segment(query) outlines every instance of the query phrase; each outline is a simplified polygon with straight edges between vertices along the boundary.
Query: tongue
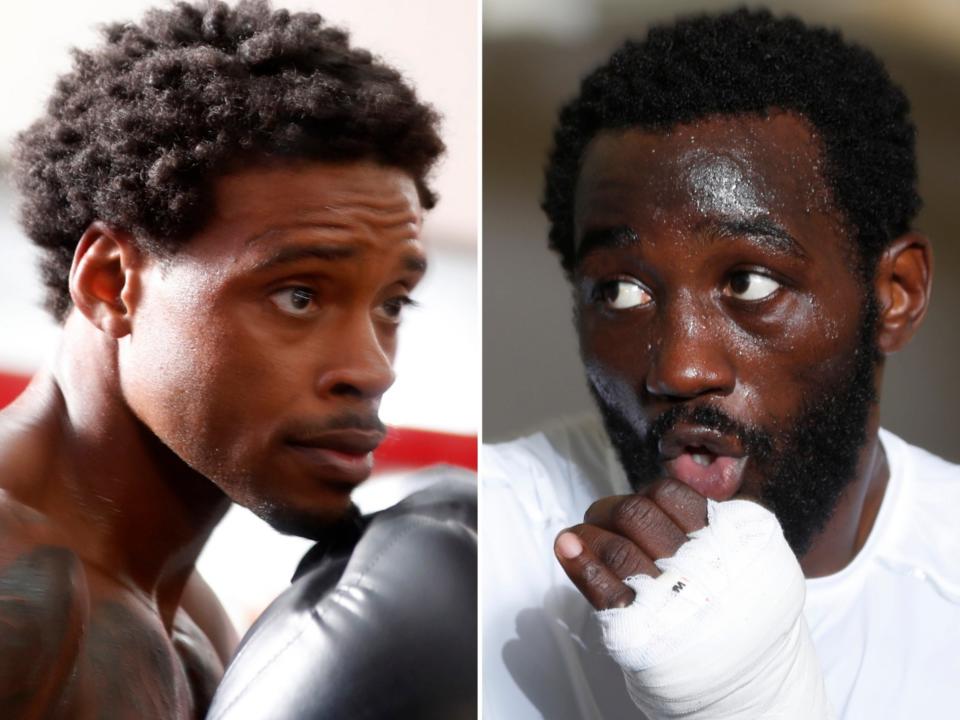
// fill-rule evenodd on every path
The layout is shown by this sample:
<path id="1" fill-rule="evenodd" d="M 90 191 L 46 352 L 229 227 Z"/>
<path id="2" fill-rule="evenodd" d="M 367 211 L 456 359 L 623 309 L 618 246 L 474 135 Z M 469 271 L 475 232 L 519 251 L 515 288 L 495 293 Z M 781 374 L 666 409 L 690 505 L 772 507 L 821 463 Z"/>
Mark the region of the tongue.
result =
<path id="1" fill-rule="evenodd" d="M 741 483 L 741 471 L 746 458 L 708 455 L 704 456 L 712 461 L 708 464 L 704 465 L 696 461 L 691 453 L 685 453 L 665 463 L 665 467 L 670 477 L 686 484 L 705 497 L 718 501 L 727 500 L 735 494 Z"/>

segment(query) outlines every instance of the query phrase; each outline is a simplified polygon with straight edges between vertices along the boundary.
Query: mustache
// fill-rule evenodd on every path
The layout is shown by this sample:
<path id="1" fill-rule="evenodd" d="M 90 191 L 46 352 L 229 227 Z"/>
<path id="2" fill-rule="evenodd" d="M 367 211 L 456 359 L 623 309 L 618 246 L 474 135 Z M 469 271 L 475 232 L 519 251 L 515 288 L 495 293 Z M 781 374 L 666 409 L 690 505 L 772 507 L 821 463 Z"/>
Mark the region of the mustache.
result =
<path id="1" fill-rule="evenodd" d="M 651 423 L 647 435 L 647 445 L 652 449 L 657 449 L 661 440 L 675 430 L 678 424 L 688 424 L 714 430 L 721 434 L 737 438 L 745 453 L 758 458 L 768 456 L 773 449 L 774 445 L 771 435 L 755 427 L 749 426 L 736 420 L 712 405 L 693 406 L 677 405 L 663 412 Z"/>
<path id="2" fill-rule="evenodd" d="M 358 430 L 385 434 L 388 430 L 376 413 L 365 413 L 357 411 L 345 411 L 337 415 L 321 420 L 305 420 L 292 423 L 285 428 L 284 436 L 292 438 L 315 437 L 332 431 L 343 430 Z"/>

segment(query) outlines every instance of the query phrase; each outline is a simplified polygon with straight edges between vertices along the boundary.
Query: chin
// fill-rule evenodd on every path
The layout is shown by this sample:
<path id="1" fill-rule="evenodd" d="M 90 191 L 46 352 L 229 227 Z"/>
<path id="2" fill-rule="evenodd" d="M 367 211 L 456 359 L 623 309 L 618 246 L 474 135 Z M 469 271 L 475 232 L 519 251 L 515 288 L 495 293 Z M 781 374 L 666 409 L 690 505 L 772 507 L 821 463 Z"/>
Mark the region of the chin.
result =
<path id="1" fill-rule="evenodd" d="M 359 511 L 346 495 L 342 502 L 306 507 L 298 507 L 291 505 L 270 504 L 252 508 L 253 512 L 280 533 L 318 540 L 331 537 L 344 527 L 354 525 L 359 515 Z"/>

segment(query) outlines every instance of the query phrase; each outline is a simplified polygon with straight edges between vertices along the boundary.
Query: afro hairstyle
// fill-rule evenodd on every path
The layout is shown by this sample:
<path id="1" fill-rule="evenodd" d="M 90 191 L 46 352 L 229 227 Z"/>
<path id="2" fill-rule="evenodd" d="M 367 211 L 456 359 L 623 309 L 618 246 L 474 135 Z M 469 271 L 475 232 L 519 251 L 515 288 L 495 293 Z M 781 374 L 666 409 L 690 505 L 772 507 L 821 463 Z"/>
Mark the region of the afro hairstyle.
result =
<path id="1" fill-rule="evenodd" d="M 49 310 L 61 321 L 70 307 L 68 276 L 75 248 L 84 231 L 96 219 L 131 233 L 142 249 L 168 258 L 211 217 L 214 179 L 234 169 L 271 160 L 372 161 L 406 171 L 416 182 L 422 205 L 429 210 L 437 199 L 426 178 L 445 147 L 438 134 L 439 116 L 394 69 L 382 63 L 365 50 L 351 47 L 346 31 L 328 26 L 319 14 L 273 10 L 267 0 L 242 0 L 234 7 L 210 0 L 199 5 L 180 1 L 169 8 L 150 10 L 139 24 L 117 23 L 103 27 L 104 43 L 90 51 L 75 50 L 73 70 L 59 79 L 44 115 L 16 139 L 13 174 L 23 197 L 20 220 L 28 236 L 42 249 L 41 268 Z"/>
<path id="2" fill-rule="evenodd" d="M 839 32 L 808 26 L 793 17 L 777 18 L 765 10 L 739 9 L 717 15 L 696 16 L 651 29 L 643 41 L 627 41 L 600 67 L 583 79 L 578 96 L 561 109 L 545 173 L 545 190 L 542 205 L 550 223 L 549 240 L 569 278 L 577 261 L 574 242 L 574 197 L 582 155 L 592 138 L 604 131 L 634 127 L 653 132 L 666 132 L 676 126 L 714 115 L 764 114 L 772 110 L 796 112 L 812 126 L 820 140 L 824 161 L 824 180 L 859 249 L 859 270 L 870 279 L 880 255 L 890 241 L 908 231 L 921 203 L 916 190 L 915 132 L 906 96 L 891 80 L 882 63 L 866 49 L 844 41 Z"/>

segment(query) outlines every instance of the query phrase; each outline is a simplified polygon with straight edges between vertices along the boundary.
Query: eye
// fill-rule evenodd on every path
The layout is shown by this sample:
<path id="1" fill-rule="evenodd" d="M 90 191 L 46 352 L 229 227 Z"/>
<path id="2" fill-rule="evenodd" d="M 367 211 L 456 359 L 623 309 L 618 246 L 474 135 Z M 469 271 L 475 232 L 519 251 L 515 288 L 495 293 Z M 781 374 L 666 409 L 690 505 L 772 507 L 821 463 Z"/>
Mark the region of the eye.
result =
<path id="1" fill-rule="evenodd" d="M 595 290 L 594 297 L 595 301 L 602 303 L 613 309 L 620 310 L 629 309 L 649 304 L 652 300 L 652 295 L 646 287 L 637 281 L 633 280 L 619 279 L 598 284 Z"/>
<path id="2" fill-rule="evenodd" d="M 402 318 L 403 310 L 406 307 L 419 305 L 413 299 L 407 296 L 397 296 L 388 299 L 381 304 L 380 309 L 380 315 L 389 322 L 399 324 Z"/>
<path id="3" fill-rule="evenodd" d="M 770 296 L 780 288 L 781 284 L 764 274 L 756 272 L 742 271 L 732 274 L 723 293 L 739 300 L 754 301 L 765 299 Z"/>
<path id="4" fill-rule="evenodd" d="M 315 291 L 310 288 L 297 286 L 281 289 L 271 294 L 270 299 L 281 311 L 294 316 L 305 316 L 316 310 Z"/>

